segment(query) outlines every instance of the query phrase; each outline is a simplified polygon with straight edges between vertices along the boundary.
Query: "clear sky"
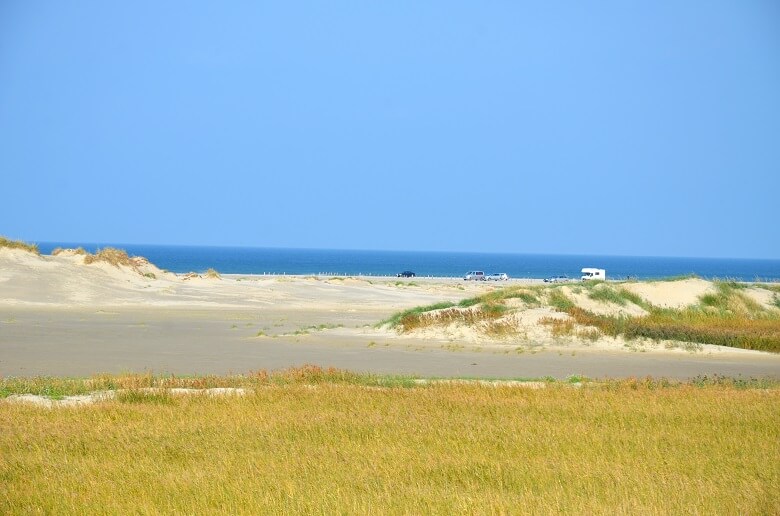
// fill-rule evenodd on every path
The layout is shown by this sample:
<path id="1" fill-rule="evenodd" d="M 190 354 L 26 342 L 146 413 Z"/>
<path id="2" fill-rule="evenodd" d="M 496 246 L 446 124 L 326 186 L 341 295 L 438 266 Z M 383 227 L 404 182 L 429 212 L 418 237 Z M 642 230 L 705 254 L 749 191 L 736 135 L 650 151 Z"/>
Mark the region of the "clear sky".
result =
<path id="1" fill-rule="evenodd" d="M 326 248 L 780 258 L 780 5 L 776 0 L 561 2 L 287 2 L 110 2 L 1 0 L 0 11 L 0 234 L 24 240 Z"/>

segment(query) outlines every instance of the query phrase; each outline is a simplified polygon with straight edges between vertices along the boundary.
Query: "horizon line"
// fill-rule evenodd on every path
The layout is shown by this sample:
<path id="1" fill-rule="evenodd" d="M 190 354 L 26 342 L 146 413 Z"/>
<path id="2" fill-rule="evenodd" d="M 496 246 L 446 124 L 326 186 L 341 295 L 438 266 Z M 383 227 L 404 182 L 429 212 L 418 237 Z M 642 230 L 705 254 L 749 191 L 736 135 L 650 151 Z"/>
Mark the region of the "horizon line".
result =
<path id="1" fill-rule="evenodd" d="M 47 244 L 74 244 L 100 246 L 129 246 L 215 248 L 253 249 L 315 251 L 362 252 L 413 253 L 466 254 L 492 255 L 570 256 L 575 257 L 639 258 L 658 258 L 714 260 L 741 260 L 780 261 L 780 258 L 769 258 L 722 256 L 695 256 L 661 255 L 617 254 L 580 253 L 570 252 L 488 251 L 438 250 L 414 249 L 377 249 L 310 247 L 297 247 L 246 245 L 187 244 L 168 244 L 146 243 L 118 242 L 59 241 L 45 240 L 32 240 L 36 245 Z"/>

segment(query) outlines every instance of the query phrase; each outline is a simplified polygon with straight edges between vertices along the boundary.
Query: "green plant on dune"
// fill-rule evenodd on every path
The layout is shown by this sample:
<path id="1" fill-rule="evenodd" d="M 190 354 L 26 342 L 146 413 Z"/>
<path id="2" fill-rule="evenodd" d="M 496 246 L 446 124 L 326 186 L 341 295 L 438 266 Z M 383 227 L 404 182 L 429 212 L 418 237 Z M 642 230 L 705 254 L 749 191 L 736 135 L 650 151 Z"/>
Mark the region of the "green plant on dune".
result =
<path id="1" fill-rule="evenodd" d="M 588 296 L 590 299 L 598 301 L 616 304 L 622 306 L 626 305 L 626 300 L 615 290 L 606 284 L 598 288 L 594 288 L 589 291 Z"/>
<path id="2" fill-rule="evenodd" d="M 439 310 L 455 306 L 454 303 L 448 302 L 442 302 L 429 305 L 411 308 L 394 314 L 389 318 L 381 321 L 377 324 L 377 327 L 388 325 L 393 328 L 398 326 L 405 319 L 409 317 L 436 310 Z"/>
<path id="3" fill-rule="evenodd" d="M 537 290 L 532 287 L 506 287 L 474 297 L 461 300 L 458 304 L 459 307 L 466 308 L 485 303 L 500 303 L 506 300 L 513 299 L 519 299 L 524 302 L 531 305 L 535 305 L 539 303 L 538 297 L 534 294 Z"/>
<path id="4" fill-rule="evenodd" d="M 649 304 L 638 295 L 624 288 L 619 288 L 603 283 L 603 284 L 589 290 L 588 294 L 588 298 L 598 301 L 615 304 L 621 306 L 626 306 L 628 302 L 648 310 Z"/>
<path id="5" fill-rule="evenodd" d="M 565 312 L 575 307 L 574 302 L 562 291 L 560 287 L 552 287 L 548 293 L 547 301 L 549 305 L 560 311 Z"/>

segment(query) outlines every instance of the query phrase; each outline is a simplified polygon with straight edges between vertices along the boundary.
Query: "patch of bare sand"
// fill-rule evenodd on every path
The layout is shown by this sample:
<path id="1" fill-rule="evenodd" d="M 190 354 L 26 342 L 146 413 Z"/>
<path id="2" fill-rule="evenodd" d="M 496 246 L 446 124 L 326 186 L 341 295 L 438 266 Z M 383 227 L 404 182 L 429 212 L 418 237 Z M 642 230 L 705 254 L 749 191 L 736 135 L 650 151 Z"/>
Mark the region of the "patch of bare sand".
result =
<path id="1" fill-rule="evenodd" d="M 631 292 L 638 295 L 650 303 L 658 307 L 680 309 L 698 303 L 700 297 L 706 294 L 717 292 L 712 282 L 696 278 L 675 281 L 624 283 L 622 287 Z"/>
<path id="2" fill-rule="evenodd" d="M 780 294 L 759 286 L 753 286 L 741 291 L 742 293 L 765 309 L 775 309 L 779 308 L 774 304 L 776 298 L 780 296 Z"/>

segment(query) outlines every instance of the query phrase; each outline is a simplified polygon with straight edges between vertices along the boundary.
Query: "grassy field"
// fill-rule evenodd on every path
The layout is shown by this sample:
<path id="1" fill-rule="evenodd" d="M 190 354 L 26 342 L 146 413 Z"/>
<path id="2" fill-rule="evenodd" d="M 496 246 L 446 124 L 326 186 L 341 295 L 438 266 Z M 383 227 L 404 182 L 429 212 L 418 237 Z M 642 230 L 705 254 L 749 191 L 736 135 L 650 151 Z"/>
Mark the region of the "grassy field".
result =
<path id="1" fill-rule="evenodd" d="M 131 388 L 116 399 L 85 407 L 48 409 L 0 401 L 0 514 L 206 513 L 652 513 L 778 514 L 780 507 L 780 387 L 775 383 L 702 379 L 684 384 L 637 380 L 576 385 L 548 381 L 542 389 L 472 384 L 433 384 L 416 386 L 407 379 L 368 377 L 309 368 L 269 376 L 174 379 L 142 377 L 59 380 L 4 381 L 4 393 L 46 391 L 58 396 L 94 388 Z M 244 397 L 175 396 L 132 389 L 149 385 L 252 386 L 253 393 Z"/>

